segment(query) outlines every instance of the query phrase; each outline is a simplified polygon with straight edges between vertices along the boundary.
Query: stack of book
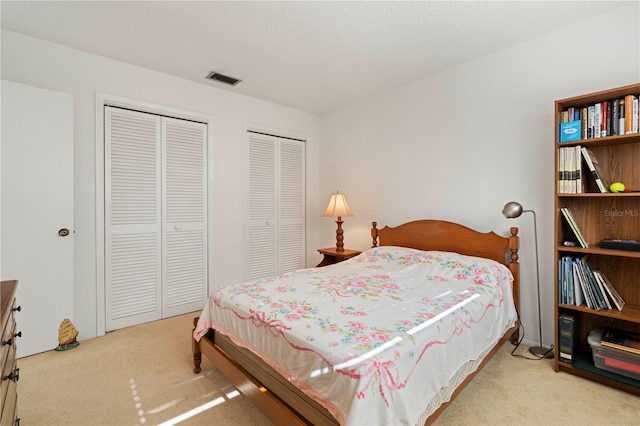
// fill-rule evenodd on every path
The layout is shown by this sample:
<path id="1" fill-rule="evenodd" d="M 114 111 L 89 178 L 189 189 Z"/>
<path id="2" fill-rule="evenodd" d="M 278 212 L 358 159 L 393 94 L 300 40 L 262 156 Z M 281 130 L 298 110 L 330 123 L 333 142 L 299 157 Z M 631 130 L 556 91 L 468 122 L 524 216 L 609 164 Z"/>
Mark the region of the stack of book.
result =
<path id="1" fill-rule="evenodd" d="M 571 135 L 579 134 L 581 139 L 590 139 L 621 135 L 638 133 L 640 130 L 639 95 L 630 94 L 621 98 L 600 102 L 580 108 L 569 108 L 561 113 L 561 122 L 560 135 L 564 134 L 563 129 L 568 127 L 580 126 L 580 132 L 570 132 Z M 560 137 L 560 142 L 567 142 L 576 139 Z"/>
<path id="2" fill-rule="evenodd" d="M 610 327 L 606 327 L 604 330 L 592 329 L 587 339 L 590 346 L 595 367 L 634 379 L 640 382 L 640 333 Z M 570 362 L 565 356 L 563 362 Z"/>
<path id="3" fill-rule="evenodd" d="M 628 352 L 633 354 L 640 355 L 640 333 L 635 333 L 610 327 L 606 327 L 603 331 L 602 336 L 601 345 L 607 347 Z M 640 366 L 638 371 L 640 373 Z"/>
<path id="4" fill-rule="evenodd" d="M 579 306 L 585 304 L 588 308 L 596 310 L 608 309 L 612 309 L 616 308 L 621 311 L 625 304 L 623 299 L 606 276 L 601 271 L 593 269 L 589 263 L 586 257 L 578 258 L 570 256 L 563 256 L 559 261 L 558 269 L 559 273 L 558 280 L 558 285 L 559 303 L 563 304 Z"/>
<path id="5" fill-rule="evenodd" d="M 576 222 L 570 209 L 562 207 L 564 208 L 560 208 L 560 211 L 570 229 L 573 236 L 572 240 L 575 240 L 580 247 L 585 248 L 589 248 L 589 246 L 582 234 Z"/>
<path id="6" fill-rule="evenodd" d="M 587 180 L 592 180 L 595 184 L 597 188 L 597 192 L 604 193 L 609 192 L 609 180 L 603 171 L 595 154 L 592 150 L 577 144 L 576 146 L 564 147 L 559 147 L 558 170 L 558 193 L 581 193 L 585 192 Z"/>
<path id="7" fill-rule="evenodd" d="M 558 193 L 580 193 L 584 192 L 585 186 L 583 181 L 582 166 L 582 162 L 581 145 L 566 147 L 559 147 L 558 172 Z"/>

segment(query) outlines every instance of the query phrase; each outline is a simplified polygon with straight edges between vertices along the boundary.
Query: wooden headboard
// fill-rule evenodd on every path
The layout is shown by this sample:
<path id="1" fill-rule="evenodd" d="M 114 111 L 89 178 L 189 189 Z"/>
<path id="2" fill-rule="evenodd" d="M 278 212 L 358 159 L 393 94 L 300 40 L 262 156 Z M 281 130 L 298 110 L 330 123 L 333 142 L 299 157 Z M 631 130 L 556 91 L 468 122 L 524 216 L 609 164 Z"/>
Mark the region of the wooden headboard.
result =
<path id="1" fill-rule="evenodd" d="M 518 260 L 519 240 L 517 227 L 510 227 L 510 237 L 502 237 L 493 232 L 482 233 L 457 223 L 438 220 L 417 220 L 394 227 L 377 228 L 377 222 L 372 222 L 371 234 L 373 241 L 372 247 L 383 246 L 399 246 L 428 251 L 433 250 L 456 252 L 461 254 L 491 259 L 507 266 L 511 271 L 514 277 L 513 289 L 516 305 L 519 309 L 519 265 Z"/>
<path id="2" fill-rule="evenodd" d="M 371 235 L 373 240 L 372 247 L 383 246 L 397 246 L 413 248 L 426 251 L 431 250 L 450 251 L 462 254 L 492 259 L 507 266 L 517 260 L 517 253 L 519 246 L 518 227 L 511 228 L 511 237 L 502 237 L 493 232 L 482 233 L 456 223 L 437 220 L 416 220 L 393 228 L 386 226 L 381 229 L 377 229 L 377 222 L 372 223 Z"/>

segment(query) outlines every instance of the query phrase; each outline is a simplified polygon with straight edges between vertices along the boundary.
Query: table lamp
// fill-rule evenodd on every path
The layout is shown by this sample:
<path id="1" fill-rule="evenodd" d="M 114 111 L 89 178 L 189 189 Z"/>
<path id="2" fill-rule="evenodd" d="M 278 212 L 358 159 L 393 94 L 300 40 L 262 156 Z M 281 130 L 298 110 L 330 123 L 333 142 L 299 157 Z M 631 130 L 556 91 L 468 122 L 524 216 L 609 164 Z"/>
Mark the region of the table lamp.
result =
<path id="1" fill-rule="evenodd" d="M 351 217 L 353 215 L 347 203 L 345 195 L 338 192 L 332 194 L 328 205 L 322 216 L 325 217 L 337 217 L 336 224 L 337 222 L 336 241 L 336 251 L 344 251 L 343 236 L 342 224 L 343 222 L 342 217 Z"/>

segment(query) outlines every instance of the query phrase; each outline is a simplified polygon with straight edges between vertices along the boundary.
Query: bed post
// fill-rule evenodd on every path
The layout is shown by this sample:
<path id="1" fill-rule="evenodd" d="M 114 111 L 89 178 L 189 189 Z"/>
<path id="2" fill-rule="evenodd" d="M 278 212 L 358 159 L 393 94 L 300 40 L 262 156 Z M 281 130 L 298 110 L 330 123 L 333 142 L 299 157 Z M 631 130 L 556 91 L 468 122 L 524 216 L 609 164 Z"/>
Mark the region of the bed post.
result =
<path id="1" fill-rule="evenodd" d="M 511 235 L 508 239 L 509 255 L 510 262 L 509 263 L 509 268 L 514 277 L 513 290 L 514 302 L 517 310 L 520 312 L 519 285 L 520 285 L 519 278 L 519 265 L 518 261 L 519 239 L 517 235 L 518 231 L 518 227 L 511 227 L 510 230 Z M 517 322 L 515 331 L 511 337 L 511 343 L 515 345 L 519 340 L 519 322 Z"/>
<path id="2" fill-rule="evenodd" d="M 200 348 L 200 343 L 193 338 L 193 333 L 198 323 L 199 317 L 195 317 L 193 320 L 193 327 L 191 339 L 192 339 L 192 347 L 194 367 L 193 371 L 197 374 L 201 371 L 201 362 L 202 356 Z"/>
<path id="3" fill-rule="evenodd" d="M 373 221 L 375 222 L 372 222 L 371 236 L 373 241 L 372 242 L 372 248 L 373 248 L 377 247 L 378 239 L 378 235 L 377 222 Z"/>

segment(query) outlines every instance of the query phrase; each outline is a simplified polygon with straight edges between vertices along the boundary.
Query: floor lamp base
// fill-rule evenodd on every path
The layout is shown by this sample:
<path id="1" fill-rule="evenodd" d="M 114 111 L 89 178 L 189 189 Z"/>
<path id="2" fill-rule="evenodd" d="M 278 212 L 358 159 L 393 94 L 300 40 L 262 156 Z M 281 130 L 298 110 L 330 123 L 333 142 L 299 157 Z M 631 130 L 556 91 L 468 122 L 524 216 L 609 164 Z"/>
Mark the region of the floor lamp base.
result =
<path id="1" fill-rule="evenodd" d="M 540 358 L 553 358 L 554 356 L 553 351 L 543 347 L 539 346 L 535 347 L 530 347 L 529 350 L 530 353 Z"/>

